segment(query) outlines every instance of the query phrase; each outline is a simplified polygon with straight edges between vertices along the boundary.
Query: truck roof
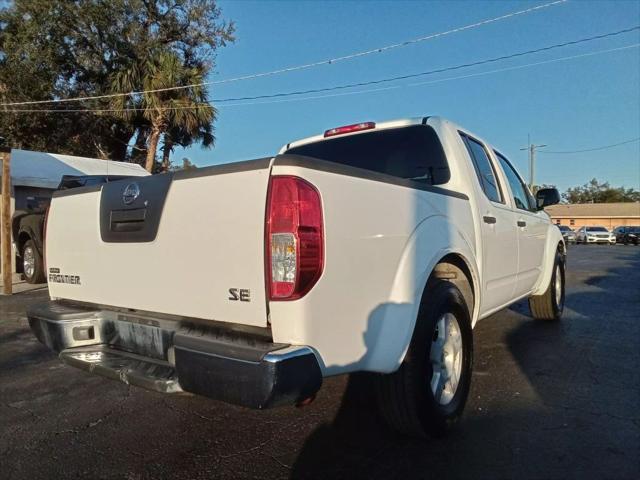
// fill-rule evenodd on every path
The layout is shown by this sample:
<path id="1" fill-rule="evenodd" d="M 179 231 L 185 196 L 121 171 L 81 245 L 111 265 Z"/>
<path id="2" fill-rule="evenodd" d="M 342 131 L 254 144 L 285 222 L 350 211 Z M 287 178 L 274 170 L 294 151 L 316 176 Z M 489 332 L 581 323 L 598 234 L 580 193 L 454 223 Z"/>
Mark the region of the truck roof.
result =
<path id="1" fill-rule="evenodd" d="M 411 118 L 398 119 L 381 122 L 375 122 L 375 129 L 377 130 L 389 128 L 393 128 L 405 126 L 422 124 L 427 118 L 434 118 L 432 117 L 413 117 Z M 282 154 L 291 148 L 307 144 L 325 140 L 324 132 L 321 134 L 315 135 L 291 142 L 285 145 L 280 149 L 279 153 Z M 346 136 L 359 135 L 371 130 L 362 130 L 349 133 L 340 134 Z"/>
<path id="2" fill-rule="evenodd" d="M 440 116 L 423 116 L 419 117 L 411 117 L 391 120 L 380 122 L 375 122 L 375 130 L 394 128 L 413 125 L 428 124 L 433 125 L 446 123 L 457 130 L 462 131 L 475 138 L 483 138 L 466 129 Z M 327 139 L 324 132 L 323 133 L 293 141 L 285 145 L 280 149 L 279 154 L 282 154 L 291 148 L 320 141 Z M 362 130 L 339 134 L 342 136 L 361 135 L 371 131 L 371 129 L 364 129 Z M 330 127 L 333 128 L 340 128 L 338 127 Z M 484 142 L 488 144 L 489 142 Z"/>

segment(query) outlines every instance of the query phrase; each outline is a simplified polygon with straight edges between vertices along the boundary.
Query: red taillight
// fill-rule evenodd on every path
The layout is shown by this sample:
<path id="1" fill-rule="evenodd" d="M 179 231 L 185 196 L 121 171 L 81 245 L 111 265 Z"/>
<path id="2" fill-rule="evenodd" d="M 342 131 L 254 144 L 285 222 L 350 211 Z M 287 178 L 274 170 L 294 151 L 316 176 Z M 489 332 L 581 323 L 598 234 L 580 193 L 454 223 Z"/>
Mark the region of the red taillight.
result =
<path id="1" fill-rule="evenodd" d="M 361 123 L 350 125 L 333 128 L 325 131 L 324 134 L 324 138 L 342 134 L 350 133 L 363 130 L 374 129 L 376 125 L 375 122 L 364 122 Z"/>
<path id="2" fill-rule="evenodd" d="M 268 295 L 270 300 L 291 300 L 300 298 L 308 292 L 318 280 L 322 272 L 324 246 L 322 208 L 319 192 L 311 184 L 300 178 L 292 176 L 272 176 L 270 182 L 267 204 L 265 252 Z"/>

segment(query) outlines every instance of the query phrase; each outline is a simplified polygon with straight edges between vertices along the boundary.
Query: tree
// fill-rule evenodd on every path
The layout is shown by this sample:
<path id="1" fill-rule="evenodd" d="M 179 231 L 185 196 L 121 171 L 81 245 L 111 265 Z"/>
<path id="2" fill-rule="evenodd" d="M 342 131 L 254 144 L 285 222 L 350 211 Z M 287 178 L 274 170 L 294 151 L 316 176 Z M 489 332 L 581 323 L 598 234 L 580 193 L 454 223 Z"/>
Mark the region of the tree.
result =
<path id="1" fill-rule="evenodd" d="M 124 120 L 131 120 L 139 114 L 151 125 L 148 134 L 145 168 L 150 172 L 154 170 L 157 149 L 160 138 L 170 132 L 179 137 L 188 135 L 193 139 L 201 130 L 210 131 L 217 112 L 208 102 L 205 89 L 201 86 L 194 86 L 203 82 L 202 67 L 195 66 L 191 67 L 185 66 L 179 56 L 173 52 L 161 50 L 156 53 L 151 52 L 149 57 L 142 63 L 117 73 L 112 82 L 112 87 L 115 92 L 134 91 L 139 84 L 143 90 L 152 92 L 135 95 L 114 97 L 111 105 Z M 165 90 L 174 86 L 189 87 L 177 90 Z M 166 160 L 165 168 L 168 167 L 168 154 L 165 150 Z M 165 143 L 165 149 L 170 149 L 170 145 Z M 206 144 L 211 145 L 212 141 Z"/>
<path id="2" fill-rule="evenodd" d="M 581 186 L 569 188 L 566 192 L 562 194 L 563 199 L 568 203 L 603 203 L 626 202 L 640 202 L 640 191 L 631 188 L 619 187 L 611 187 L 609 182 L 600 183 L 597 179 L 593 178 L 591 181 Z"/>
<path id="3" fill-rule="evenodd" d="M 541 184 L 543 185 L 534 185 L 531 187 L 531 191 L 533 194 L 534 195 L 536 194 L 538 190 L 548 188 L 555 188 L 555 185 L 545 184 Z"/>
<path id="4" fill-rule="evenodd" d="M 213 131 L 213 123 L 209 122 L 204 122 L 193 126 L 196 127 L 190 129 L 183 126 L 178 127 L 176 126 L 171 127 L 164 135 L 163 144 L 163 153 L 162 168 L 164 171 L 168 170 L 170 163 L 170 155 L 175 145 L 178 145 L 184 148 L 188 147 L 195 143 L 199 143 L 204 148 L 211 148 L 216 140 Z"/>
<path id="5" fill-rule="evenodd" d="M 189 158 L 184 157 L 183 159 L 182 157 L 182 165 L 180 166 L 176 166 L 170 163 L 168 169 L 172 171 L 187 170 L 196 169 L 197 167 L 196 165 L 191 162 Z"/>
<path id="6" fill-rule="evenodd" d="M 147 60 L 150 52 L 169 52 L 175 54 L 186 68 L 199 68 L 203 79 L 213 67 L 217 49 L 233 41 L 234 25 L 221 20 L 221 12 L 215 0 L 17 0 L 0 8 L 0 97 L 3 103 L 32 100 L 49 100 L 57 98 L 101 95 L 112 92 L 113 76 Z M 145 141 L 150 140 L 151 124 L 143 114 L 126 118 L 110 113 L 6 113 L 0 114 L 0 134 L 6 137 L 10 145 L 27 148 L 93 156 L 103 153 L 111 158 L 120 159 L 136 157 L 146 148 Z M 99 100 L 68 104 L 59 104 L 57 108 L 107 108 L 111 102 Z M 137 148 L 128 154 L 133 138 Z M 52 108 L 49 103 L 39 108 Z"/>

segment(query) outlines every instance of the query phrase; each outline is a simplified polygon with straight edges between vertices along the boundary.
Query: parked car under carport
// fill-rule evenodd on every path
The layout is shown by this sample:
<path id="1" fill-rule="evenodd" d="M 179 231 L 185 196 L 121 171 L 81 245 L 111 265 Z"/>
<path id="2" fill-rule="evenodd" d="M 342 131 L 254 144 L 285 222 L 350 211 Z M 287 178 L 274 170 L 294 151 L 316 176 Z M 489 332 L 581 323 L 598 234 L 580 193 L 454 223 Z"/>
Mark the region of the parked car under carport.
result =
<path id="1" fill-rule="evenodd" d="M 50 201 L 50 198 L 32 198 L 27 200 L 27 210 L 18 210 L 14 213 L 12 221 L 12 231 L 16 255 L 19 259 L 18 271 L 22 273 L 25 281 L 32 284 L 42 283 L 46 280 L 44 268 L 44 248 L 46 215 Z M 87 186 L 97 185 L 129 177 L 122 175 L 89 175 L 85 176 L 71 175 L 64 175 L 57 190 L 64 190 Z"/>

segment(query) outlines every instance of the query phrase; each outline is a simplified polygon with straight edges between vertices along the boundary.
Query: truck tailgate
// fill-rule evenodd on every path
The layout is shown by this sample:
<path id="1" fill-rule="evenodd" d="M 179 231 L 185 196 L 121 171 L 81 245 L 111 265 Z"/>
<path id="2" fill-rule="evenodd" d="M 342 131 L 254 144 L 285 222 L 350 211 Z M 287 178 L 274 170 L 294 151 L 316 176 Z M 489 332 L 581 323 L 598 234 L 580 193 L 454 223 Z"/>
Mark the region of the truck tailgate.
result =
<path id="1" fill-rule="evenodd" d="M 264 232 L 265 208 L 269 176 L 269 159 L 258 160 L 108 183 L 93 189 L 80 189 L 57 193 L 51 204 L 46 235 L 46 263 L 51 297 L 133 309 L 256 326 L 267 326 L 267 316 L 264 279 Z"/>

